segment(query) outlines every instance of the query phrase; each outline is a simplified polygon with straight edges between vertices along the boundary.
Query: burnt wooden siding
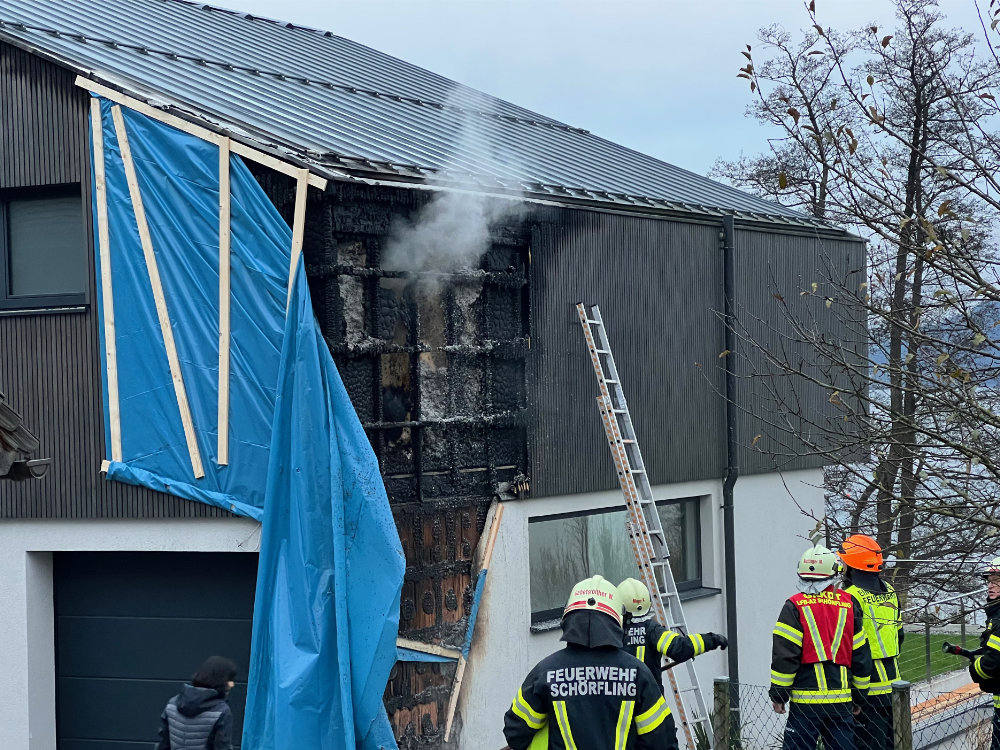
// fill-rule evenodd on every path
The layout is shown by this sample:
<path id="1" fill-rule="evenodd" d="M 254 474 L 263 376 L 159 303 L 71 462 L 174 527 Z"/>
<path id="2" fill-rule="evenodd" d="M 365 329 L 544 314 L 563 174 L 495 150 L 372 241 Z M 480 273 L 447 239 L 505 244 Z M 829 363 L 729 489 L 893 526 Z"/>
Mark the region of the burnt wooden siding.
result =
<path id="1" fill-rule="evenodd" d="M 227 515 L 225 511 L 136 487 L 106 481 L 100 473 L 100 462 L 105 458 L 100 354 L 95 293 L 88 136 L 89 94 L 74 86 L 75 74 L 8 45 L 0 44 L 0 192 L 21 188 L 73 184 L 81 187 L 88 242 L 87 254 L 91 280 L 87 305 L 79 311 L 23 314 L 0 313 L 0 388 L 42 444 L 37 455 L 54 459 L 48 474 L 41 481 L 0 482 L 0 518 L 111 518 L 209 516 Z"/>

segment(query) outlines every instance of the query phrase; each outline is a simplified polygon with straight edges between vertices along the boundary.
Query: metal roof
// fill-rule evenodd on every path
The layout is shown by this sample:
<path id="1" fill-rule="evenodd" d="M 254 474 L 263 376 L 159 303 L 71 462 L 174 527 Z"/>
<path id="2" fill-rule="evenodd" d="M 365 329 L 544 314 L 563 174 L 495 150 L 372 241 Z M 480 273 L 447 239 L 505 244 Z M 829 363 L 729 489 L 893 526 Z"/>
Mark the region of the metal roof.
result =
<path id="1" fill-rule="evenodd" d="M 607 204 L 632 208 L 714 214 L 732 211 L 747 218 L 831 228 L 793 210 L 743 192 L 459 84 L 418 67 L 336 35 L 185 0 L 0 0 L 0 38 L 160 107 L 188 117 L 254 145 L 272 147 L 330 176 L 348 175 L 469 187 L 570 203 Z"/>

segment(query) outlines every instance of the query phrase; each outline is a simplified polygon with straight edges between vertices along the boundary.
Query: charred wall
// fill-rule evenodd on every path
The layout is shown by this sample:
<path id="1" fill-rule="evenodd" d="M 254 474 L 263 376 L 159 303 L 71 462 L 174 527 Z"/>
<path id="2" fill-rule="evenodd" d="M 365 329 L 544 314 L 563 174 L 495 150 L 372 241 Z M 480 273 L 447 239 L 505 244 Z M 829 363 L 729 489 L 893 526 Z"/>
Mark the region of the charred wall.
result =
<path id="1" fill-rule="evenodd" d="M 385 267 L 383 254 L 395 227 L 416 217 L 431 197 L 427 192 L 333 183 L 325 194 L 310 190 L 303 250 L 315 312 L 342 378 L 377 456 L 407 561 L 400 613 L 400 635 L 422 641 L 462 645 L 472 602 L 472 560 L 492 498 L 523 490 L 528 469 L 526 364 L 529 331 L 528 270 L 530 231 L 520 220 L 491 227 L 488 246 L 474 264 L 449 270 L 400 271 Z M 454 666 L 401 662 L 396 666 L 384 697 L 402 748 L 440 745 Z M 255 174 L 287 221 L 291 219 L 295 193 L 289 179 L 255 168 Z"/>

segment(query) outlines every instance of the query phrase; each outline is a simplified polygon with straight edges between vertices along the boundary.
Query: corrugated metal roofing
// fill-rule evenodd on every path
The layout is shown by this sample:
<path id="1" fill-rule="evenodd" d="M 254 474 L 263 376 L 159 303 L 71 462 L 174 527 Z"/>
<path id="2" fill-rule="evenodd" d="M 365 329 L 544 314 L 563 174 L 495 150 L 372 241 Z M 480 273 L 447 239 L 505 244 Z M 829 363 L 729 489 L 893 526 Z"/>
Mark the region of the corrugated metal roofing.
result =
<path id="1" fill-rule="evenodd" d="M 245 141 L 284 148 L 308 164 L 350 173 L 447 184 L 471 184 L 482 190 L 510 191 L 567 202 L 595 202 L 644 208 L 712 213 L 724 210 L 796 224 L 815 224 L 806 216 L 485 94 L 336 35 L 183 0 L 0 0 L 0 39 L 62 63 L 87 76 L 162 106 L 205 120 Z"/>

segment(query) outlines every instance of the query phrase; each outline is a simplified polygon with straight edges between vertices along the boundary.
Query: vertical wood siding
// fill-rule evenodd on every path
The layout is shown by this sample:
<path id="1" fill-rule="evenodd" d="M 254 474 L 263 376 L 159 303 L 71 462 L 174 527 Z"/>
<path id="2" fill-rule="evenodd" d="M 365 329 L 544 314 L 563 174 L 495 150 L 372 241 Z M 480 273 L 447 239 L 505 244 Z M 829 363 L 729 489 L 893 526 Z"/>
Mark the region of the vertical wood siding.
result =
<path id="1" fill-rule="evenodd" d="M 600 305 L 650 477 L 654 484 L 722 476 L 725 465 L 724 412 L 720 395 L 722 376 L 719 355 L 723 348 L 723 328 L 717 314 L 722 308 L 722 257 L 719 227 L 594 212 L 557 210 L 538 225 L 532 247 L 531 286 L 532 339 L 529 360 L 529 388 L 532 419 L 530 452 L 532 493 L 536 497 L 616 488 L 617 481 L 596 404 L 598 389 L 575 308 L 577 301 Z"/>

